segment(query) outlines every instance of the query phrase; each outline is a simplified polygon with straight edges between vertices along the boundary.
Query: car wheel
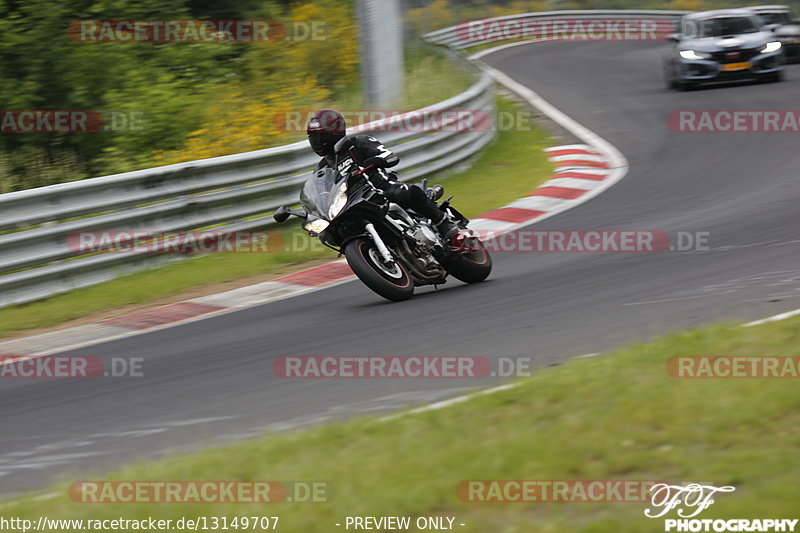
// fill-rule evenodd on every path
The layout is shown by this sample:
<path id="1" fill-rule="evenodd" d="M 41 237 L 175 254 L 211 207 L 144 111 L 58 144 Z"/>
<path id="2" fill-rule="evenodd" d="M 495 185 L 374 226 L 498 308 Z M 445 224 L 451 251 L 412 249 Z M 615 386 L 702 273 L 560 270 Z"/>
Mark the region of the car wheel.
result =
<path id="1" fill-rule="evenodd" d="M 665 74 L 665 80 L 667 88 L 672 89 L 674 89 L 673 90 L 678 88 L 677 84 L 677 80 L 673 77 L 667 74 Z"/>
<path id="2" fill-rule="evenodd" d="M 674 90 L 678 88 L 678 82 L 677 78 L 674 73 L 674 69 L 670 68 L 665 62 L 663 70 L 664 79 L 667 87 Z"/>
<path id="3" fill-rule="evenodd" d="M 770 83 L 779 82 L 783 80 L 784 78 L 783 71 L 780 71 L 769 75 L 765 77 L 765 81 Z"/>

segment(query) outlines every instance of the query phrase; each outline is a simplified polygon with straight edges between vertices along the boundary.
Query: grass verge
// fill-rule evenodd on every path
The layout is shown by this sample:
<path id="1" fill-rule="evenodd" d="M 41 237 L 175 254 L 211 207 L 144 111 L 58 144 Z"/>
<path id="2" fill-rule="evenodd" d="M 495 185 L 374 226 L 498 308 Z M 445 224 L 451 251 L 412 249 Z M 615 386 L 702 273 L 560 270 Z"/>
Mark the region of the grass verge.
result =
<path id="1" fill-rule="evenodd" d="M 68 499 L 65 485 L 53 489 L 63 495 L 48 501 L 23 500 L 3 510 L 6 516 L 76 518 L 115 518 L 278 515 L 282 532 L 333 532 L 346 516 L 454 516 L 461 531 L 504 533 L 529 532 L 621 533 L 663 530 L 663 521 L 644 517 L 645 503 L 467 503 L 456 497 L 456 486 L 461 480 L 480 479 L 580 480 L 605 479 L 700 481 L 737 487 L 734 493 L 718 494 L 715 503 L 699 518 L 793 518 L 799 497 L 797 449 L 800 444 L 800 396 L 795 379 L 677 379 L 668 376 L 664 368 L 669 357 L 691 355 L 800 356 L 800 318 L 748 328 L 724 324 L 676 334 L 599 357 L 547 368 L 513 388 L 439 410 L 385 421 L 364 419 L 273 435 L 227 447 L 131 465 L 103 478 L 113 480 L 300 480 L 330 482 L 333 496 L 325 503 L 235 504 L 80 504 Z"/>
<path id="2" fill-rule="evenodd" d="M 174 295 L 205 285 L 221 283 L 242 278 L 265 275 L 276 276 L 300 268 L 310 260 L 335 257 L 335 253 L 303 235 L 301 229 L 283 230 L 284 243 L 294 243 L 289 250 L 264 254 L 218 254 L 184 260 L 37 302 L 0 309 L 0 337 L 38 328 L 45 328 L 122 306 L 139 304 Z M 436 181 L 445 185 L 447 194 L 455 194 L 454 205 L 467 216 L 471 217 L 508 203 L 530 192 L 539 184 L 550 177 L 553 168 L 542 149 L 548 146 L 549 136 L 543 128 L 533 125 L 529 130 L 501 131 L 469 169 L 447 175 Z M 498 109 L 511 112 L 517 109 L 515 103 L 498 98 Z"/>

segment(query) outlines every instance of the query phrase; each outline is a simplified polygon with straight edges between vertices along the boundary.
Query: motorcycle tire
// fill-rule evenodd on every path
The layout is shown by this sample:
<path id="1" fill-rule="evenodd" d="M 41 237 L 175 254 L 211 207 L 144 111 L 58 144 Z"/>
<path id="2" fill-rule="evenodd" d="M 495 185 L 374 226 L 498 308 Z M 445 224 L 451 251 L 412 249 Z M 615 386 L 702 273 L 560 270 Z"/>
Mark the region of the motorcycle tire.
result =
<path id="1" fill-rule="evenodd" d="M 414 283 L 406 269 L 399 262 L 395 262 L 391 267 L 385 265 L 374 243 L 369 238 L 362 237 L 352 240 L 345 246 L 344 254 L 350 267 L 356 275 L 366 286 L 379 295 L 391 301 L 400 301 L 407 300 L 413 296 L 414 290 Z"/>
<path id="2" fill-rule="evenodd" d="M 444 263 L 443 265 L 447 272 L 454 277 L 459 280 L 466 283 L 476 283 L 484 281 L 490 274 L 492 270 L 492 259 L 482 242 L 478 239 L 470 239 L 470 251 L 463 252 L 454 258 Z"/>

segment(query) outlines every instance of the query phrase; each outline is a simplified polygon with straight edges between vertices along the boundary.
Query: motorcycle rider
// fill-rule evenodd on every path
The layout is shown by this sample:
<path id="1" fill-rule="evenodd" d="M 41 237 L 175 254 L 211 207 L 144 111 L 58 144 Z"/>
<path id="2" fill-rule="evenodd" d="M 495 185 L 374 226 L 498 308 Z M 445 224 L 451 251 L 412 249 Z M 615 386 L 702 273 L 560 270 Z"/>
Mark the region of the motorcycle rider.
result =
<path id="1" fill-rule="evenodd" d="M 399 182 L 395 173 L 385 171 L 399 163 L 399 157 L 388 149 L 374 137 L 369 135 L 353 135 L 348 137 L 347 145 L 350 158 L 362 168 L 372 167 L 363 174 L 374 187 L 381 190 L 388 199 L 406 209 L 410 209 L 430 219 L 439 233 L 448 243 L 459 233 L 459 228 L 420 187 L 412 186 Z M 333 168 L 336 163 L 336 155 L 335 147 L 338 142 L 346 137 L 346 125 L 344 117 L 338 111 L 326 108 L 315 112 L 308 122 L 307 129 L 308 140 L 314 152 L 323 158 L 317 165 L 317 170 L 329 167 Z"/>

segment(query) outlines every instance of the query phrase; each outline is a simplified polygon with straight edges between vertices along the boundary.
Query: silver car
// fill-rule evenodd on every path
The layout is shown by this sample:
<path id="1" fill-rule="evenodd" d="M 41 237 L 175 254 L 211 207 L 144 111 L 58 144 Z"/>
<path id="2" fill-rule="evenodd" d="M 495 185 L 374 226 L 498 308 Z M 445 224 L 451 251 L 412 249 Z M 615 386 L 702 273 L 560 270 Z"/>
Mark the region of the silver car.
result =
<path id="1" fill-rule="evenodd" d="M 782 43 L 787 62 L 800 62 L 800 20 L 794 18 L 789 7 L 781 5 L 762 5 L 747 8 L 759 16 L 766 28 L 774 33 L 775 37 Z"/>
<path id="2" fill-rule="evenodd" d="M 702 83 L 747 79 L 758 79 L 768 81 L 778 81 L 782 79 L 784 59 L 782 44 L 771 31 L 763 27 L 762 20 L 749 9 L 728 9 L 690 13 L 683 16 L 680 21 L 680 32 L 667 37 L 670 44 L 663 58 L 665 77 L 670 87 L 688 89 Z"/>

